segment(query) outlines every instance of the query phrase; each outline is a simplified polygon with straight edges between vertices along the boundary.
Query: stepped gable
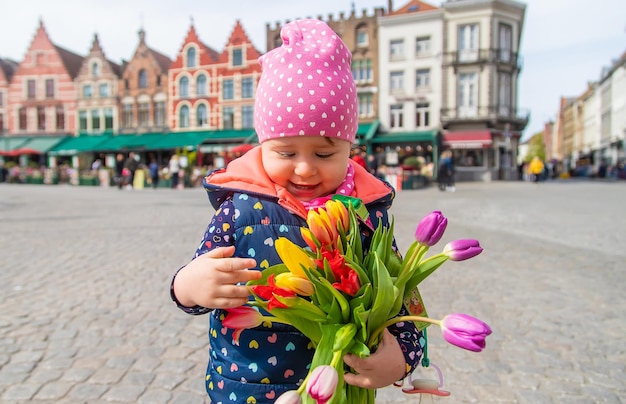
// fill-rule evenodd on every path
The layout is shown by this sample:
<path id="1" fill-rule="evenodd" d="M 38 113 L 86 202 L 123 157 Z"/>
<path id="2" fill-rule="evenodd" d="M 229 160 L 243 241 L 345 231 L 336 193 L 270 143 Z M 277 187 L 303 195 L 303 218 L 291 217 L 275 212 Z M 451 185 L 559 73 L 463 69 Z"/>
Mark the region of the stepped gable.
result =
<path id="1" fill-rule="evenodd" d="M 145 40 L 145 32 L 142 27 L 138 33 L 140 41 L 135 51 L 135 55 L 140 52 L 145 52 L 149 53 L 156 62 L 161 70 L 161 72 L 165 73 L 169 70 L 172 60 L 166 55 L 154 49 L 150 48 L 147 44 Z"/>
<path id="2" fill-rule="evenodd" d="M 416 0 L 412 0 L 397 10 L 393 11 L 389 10 L 389 15 L 398 15 L 427 11 L 438 10 L 439 8 L 428 3 L 422 1 Z"/>
<path id="3" fill-rule="evenodd" d="M 96 54 L 101 54 L 104 61 L 109 64 L 111 69 L 116 76 L 121 77 L 122 67 L 118 64 L 112 61 L 107 59 L 104 51 L 99 42 L 99 37 L 97 33 L 95 33 L 90 50 L 89 55 Z"/>
<path id="4" fill-rule="evenodd" d="M 219 52 L 209 46 L 200 40 L 194 25 L 192 22 L 181 47 L 173 63 L 173 67 L 177 67 L 179 68 L 183 66 L 184 50 L 186 46 L 191 43 L 197 44 L 200 51 L 198 57 L 198 66 L 206 66 L 217 62 L 219 58 Z"/>
<path id="5" fill-rule="evenodd" d="M 261 55 L 260 51 L 255 48 L 254 45 L 245 31 L 239 19 L 237 19 L 234 27 L 224 49 L 219 58 L 220 63 L 228 63 L 230 56 L 229 48 L 236 46 L 241 46 L 247 43 L 245 60 L 257 60 Z"/>

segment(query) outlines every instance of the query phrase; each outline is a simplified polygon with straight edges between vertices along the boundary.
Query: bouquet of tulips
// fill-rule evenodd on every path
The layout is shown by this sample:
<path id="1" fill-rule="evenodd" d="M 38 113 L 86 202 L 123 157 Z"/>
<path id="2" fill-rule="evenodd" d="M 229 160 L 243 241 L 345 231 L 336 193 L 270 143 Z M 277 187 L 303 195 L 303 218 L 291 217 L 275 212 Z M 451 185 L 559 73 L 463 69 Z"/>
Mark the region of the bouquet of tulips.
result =
<path id="1" fill-rule="evenodd" d="M 420 303 L 419 314 L 410 309 L 408 316 L 398 316 L 403 306 L 407 307 L 413 297 L 420 298 L 417 286 L 447 260 L 462 261 L 480 254 L 482 250 L 477 240 L 458 240 L 448 243 L 441 253 L 425 258 L 427 251 L 440 240 L 447 226 L 447 219 L 437 210 L 420 220 L 415 235 L 416 240 L 409 248 L 403 260 L 394 247 L 393 221 L 388 228 L 380 226 L 374 231 L 370 247 L 366 252 L 362 245 L 359 222 L 368 223 L 367 210 L 359 199 L 336 195 L 322 207 L 309 210 L 306 227 L 301 228 L 301 234 L 309 248 L 302 248 L 286 238 L 278 238 L 274 245 L 283 263 L 265 269 L 260 280 L 248 282 L 255 300 L 236 309 L 228 309 L 222 325 L 234 329 L 235 344 L 244 329 L 258 326 L 267 321 L 291 324 L 311 340 L 316 347 L 309 373 L 298 390 L 286 392 L 278 398 L 277 403 L 373 403 L 375 391 L 350 385 L 344 382 L 343 375 L 351 370 L 343 362 L 344 354 L 350 353 L 365 357 L 375 350 L 385 328 L 399 321 L 415 321 L 420 330 L 431 324 L 440 325 L 445 341 L 465 349 L 480 352 L 485 346 L 485 338 L 492 332 L 484 322 L 464 314 L 447 315 L 443 320 L 430 319 Z M 259 309 L 270 314 L 265 316 Z"/>

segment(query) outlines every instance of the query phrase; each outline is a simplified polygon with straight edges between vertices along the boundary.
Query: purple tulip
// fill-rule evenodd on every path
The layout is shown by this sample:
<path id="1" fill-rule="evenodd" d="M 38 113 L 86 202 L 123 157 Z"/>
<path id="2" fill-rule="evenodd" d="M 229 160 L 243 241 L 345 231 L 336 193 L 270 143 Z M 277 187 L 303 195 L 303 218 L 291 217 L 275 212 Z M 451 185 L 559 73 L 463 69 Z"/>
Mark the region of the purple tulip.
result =
<path id="1" fill-rule="evenodd" d="M 332 398 L 338 383 L 338 373 L 334 367 L 327 365 L 321 365 L 314 368 L 307 383 L 306 390 L 309 395 L 314 399 L 315 399 L 317 404 L 324 404 Z"/>
<path id="2" fill-rule="evenodd" d="M 493 332 L 488 325 L 482 321 L 466 314 L 451 314 L 444 317 L 441 323 L 441 327 L 444 339 L 451 344 L 470 351 L 479 352 L 483 350 L 486 345 L 485 338 Z"/>
<path id="3" fill-rule="evenodd" d="M 420 243 L 429 246 L 435 245 L 441 238 L 447 227 L 447 218 L 442 215 L 441 211 L 433 211 L 422 219 L 419 223 L 416 230 L 415 235 L 416 240 Z"/>
<path id="4" fill-rule="evenodd" d="M 461 261 L 469 259 L 476 256 L 484 250 L 480 246 L 478 241 L 471 239 L 461 239 L 450 242 L 444 246 L 443 253 L 444 255 L 448 256 L 450 260 L 457 261 Z"/>

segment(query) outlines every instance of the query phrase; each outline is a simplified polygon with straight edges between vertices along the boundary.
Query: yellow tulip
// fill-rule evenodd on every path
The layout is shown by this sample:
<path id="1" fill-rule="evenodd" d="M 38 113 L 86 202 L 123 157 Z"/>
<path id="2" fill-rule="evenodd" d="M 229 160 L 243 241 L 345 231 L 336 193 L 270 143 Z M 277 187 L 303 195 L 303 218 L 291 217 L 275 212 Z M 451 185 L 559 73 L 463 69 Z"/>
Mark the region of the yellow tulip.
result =
<path id="1" fill-rule="evenodd" d="M 275 281 L 277 286 L 283 288 L 288 289 L 292 291 L 301 296 L 311 296 L 315 291 L 313 284 L 306 278 L 299 277 L 290 272 L 284 272 L 276 276 Z"/>
<path id="2" fill-rule="evenodd" d="M 314 270 L 315 266 L 313 261 L 305 251 L 288 239 L 280 236 L 275 242 L 275 247 L 279 256 L 291 273 L 302 278 L 307 278 L 302 266 L 310 270 Z"/>
<path id="3" fill-rule="evenodd" d="M 317 210 L 309 210 L 307 217 L 307 223 L 312 233 L 321 244 L 323 246 L 333 245 L 338 235 L 336 228 L 334 228 L 328 213 L 322 209 Z"/>
<path id="4" fill-rule="evenodd" d="M 348 210 L 342 202 L 333 200 L 326 201 L 326 209 L 328 213 L 332 223 L 332 227 L 339 230 L 339 225 L 341 225 L 341 231 L 346 232 L 348 228 L 350 219 Z"/>

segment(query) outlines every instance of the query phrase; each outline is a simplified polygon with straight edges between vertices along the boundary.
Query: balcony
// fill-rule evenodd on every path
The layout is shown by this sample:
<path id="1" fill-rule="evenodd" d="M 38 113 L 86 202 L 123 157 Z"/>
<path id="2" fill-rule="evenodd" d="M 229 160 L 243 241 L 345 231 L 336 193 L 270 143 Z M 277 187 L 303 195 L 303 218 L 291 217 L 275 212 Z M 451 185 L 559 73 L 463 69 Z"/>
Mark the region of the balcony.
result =
<path id="1" fill-rule="evenodd" d="M 478 106 L 447 108 L 441 109 L 441 120 L 443 128 L 446 129 L 452 124 L 486 124 L 487 127 L 494 128 L 507 123 L 511 124 L 511 129 L 515 131 L 521 131 L 527 126 L 530 115 L 530 111 L 523 109 L 516 109 L 506 106 L 499 105 L 495 106 Z"/>
<path id="2" fill-rule="evenodd" d="M 447 52 L 443 54 L 443 66 L 457 68 L 464 65 L 497 65 L 499 68 L 520 71 L 522 64 L 521 56 L 517 53 L 505 48 L 498 49 L 481 49 L 459 50 L 451 52 Z"/>

